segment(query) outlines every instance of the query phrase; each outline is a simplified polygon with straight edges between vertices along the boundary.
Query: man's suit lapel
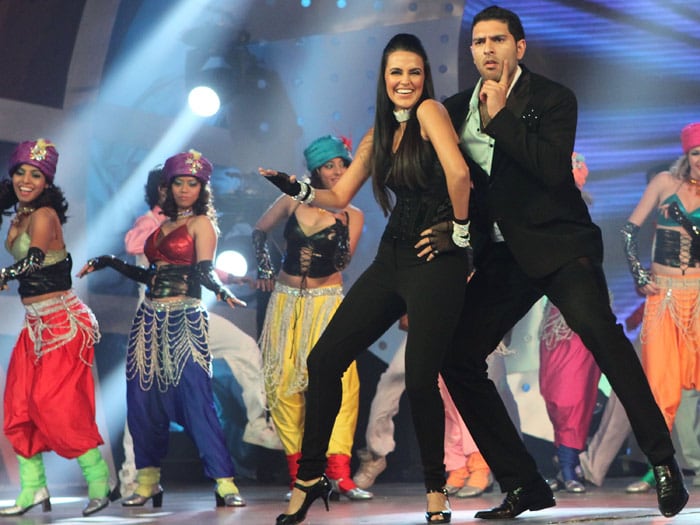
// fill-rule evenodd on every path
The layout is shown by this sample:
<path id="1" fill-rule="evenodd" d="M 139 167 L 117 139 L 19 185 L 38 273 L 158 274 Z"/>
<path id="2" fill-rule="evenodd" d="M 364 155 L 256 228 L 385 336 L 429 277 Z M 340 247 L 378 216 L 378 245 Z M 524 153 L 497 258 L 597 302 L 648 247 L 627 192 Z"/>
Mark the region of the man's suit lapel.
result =
<path id="1" fill-rule="evenodd" d="M 521 66 L 523 71 L 506 102 L 506 107 L 515 115 L 520 118 L 525 110 L 530 99 L 530 88 L 531 76 L 525 67 Z"/>
<path id="2" fill-rule="evenodd" d="M 524 66 L 521 66 L 523 70 L 521 74 L 506 101 L 506 108 L 511 112 L 519 119 L 524 116 L 531 99 L 530 92 L 530 74 Z M 512 161 L 508 157 L 504 156 L 502 151 L 499 147 L 499 143 L 497 139 L 493 155 L 491 174 L 489 178 L 489 187 L 493 188 L 499 186 L 498 181 L 502 176 L 504 170 L 509 171 Z"/>

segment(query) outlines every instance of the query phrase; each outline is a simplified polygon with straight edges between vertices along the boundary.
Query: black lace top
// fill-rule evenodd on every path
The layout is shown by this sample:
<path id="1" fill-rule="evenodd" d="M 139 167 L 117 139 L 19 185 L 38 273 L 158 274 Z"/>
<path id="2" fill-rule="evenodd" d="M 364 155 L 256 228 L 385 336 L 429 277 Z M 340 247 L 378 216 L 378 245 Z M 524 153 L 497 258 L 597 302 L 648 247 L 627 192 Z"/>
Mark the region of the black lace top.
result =
<path id="1" fill-rule="evenodd" d="M 348 214 L 346 213 L 344 223 L 340 218 L 336 218 L 336 223 L 308 236 L 304 233 L 299 224 L 295 214 L 291 215 L 285 226 L 284 235 L 287 245 L 286 251 L 282 263 L 282 268 L 288 275 L 316 278 L 327 277 L 345 268 L 349 262 L 348 235 Z"/>

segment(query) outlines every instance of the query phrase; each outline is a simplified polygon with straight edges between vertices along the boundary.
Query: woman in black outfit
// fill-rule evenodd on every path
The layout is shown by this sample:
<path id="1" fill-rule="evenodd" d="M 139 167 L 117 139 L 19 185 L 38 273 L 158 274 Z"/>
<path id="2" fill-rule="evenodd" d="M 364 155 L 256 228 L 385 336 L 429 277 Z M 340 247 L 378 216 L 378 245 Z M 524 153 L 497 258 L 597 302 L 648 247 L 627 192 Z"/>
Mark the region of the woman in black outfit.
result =
<path id="1" fill-rule="evenodd" d="M 372 178 L 375 197 L 385 214 L 390 214 L 375 260 L 351 288 L 308 358 L 309 383 L 306 399 L 306 418 L 298 476 L 287 512 L 277 517 L 277 524 L 295 524 L 303 521 L 312 502 L 320 497 L 327 501 L 330 486 L 324 472 L 329 437 L 341 402 L 341 377 L 351 363 L 406 312 L 412 321 L 406 349 L 406 384 L 421 455 L 428 502 L 426 518 L 429 523 L 450 523 L 451 513 L 444 489 L 445 479 L 443 456 L 444 412 L 437 384 L 437 377 L 461 309 L 468 270 L 467 249 L 469 243 L 467 215 L 470 186 L 469 172 L 458 146 L 458 137 L 442 104 L 434 100 L 430 65 L 420 40 L 412 34 L 398 34 L 390 40 L 383 52 L 377 91 L 375 124 L 359 144 L 355 159 L 341 179 L 329 190 L 316 189 L 283 173 L 261 169 L 261 173 L 282 190 L 300 201 L 331 209 L 342 209 L 347 205 L 368 178 Z M 454 231 L 447 251 L 427 250 L 418 258 L 415 247 L 421 232 L 440 221 L 451 221 Z"/>

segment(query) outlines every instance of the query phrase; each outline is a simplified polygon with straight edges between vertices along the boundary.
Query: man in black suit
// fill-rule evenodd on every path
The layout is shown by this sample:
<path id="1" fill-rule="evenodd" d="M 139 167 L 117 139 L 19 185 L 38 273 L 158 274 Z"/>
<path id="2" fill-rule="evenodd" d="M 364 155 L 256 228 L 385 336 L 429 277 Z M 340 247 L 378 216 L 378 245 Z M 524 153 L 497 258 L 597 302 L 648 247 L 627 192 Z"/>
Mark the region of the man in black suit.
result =
<path id="1" fill-rule="evenodd" d="M 555 505 L 554 497 L 511 422 L 493 383 L 488 379 L 485 359 L 509 330 L 543 294 L 559 308 L 569 326 L 579 334 L 624 405 L 638 441 L 653 467 L 656 479 L 659 508 L 664 516 L 673 516 L 683 508 L 688 498 L 666 424 L 653 398 L 639 360 L 610 307 L 606 281 L 602 270 L 603 248 L 600 230 L 592 221 L 570 171 L 577 119 L 577 101 L 572 91 L 519 65 L 527 45 L 518 15 L 494 5 L 477 14 L 472 23 L 472 56 L 481 77 L 475 88 L 457 94 L 445 101 L 469 162 L 475 186 L 470 214 L 476 271 L 468 285 L 462 322 L 456 335 L 454 351 L 447 355 L 442 373 L 455 402 L 506 496 L 500 507 L 476 513 L 476 518 L 493 519 L 513 518 L 525 510 L 538 510 Z"/>

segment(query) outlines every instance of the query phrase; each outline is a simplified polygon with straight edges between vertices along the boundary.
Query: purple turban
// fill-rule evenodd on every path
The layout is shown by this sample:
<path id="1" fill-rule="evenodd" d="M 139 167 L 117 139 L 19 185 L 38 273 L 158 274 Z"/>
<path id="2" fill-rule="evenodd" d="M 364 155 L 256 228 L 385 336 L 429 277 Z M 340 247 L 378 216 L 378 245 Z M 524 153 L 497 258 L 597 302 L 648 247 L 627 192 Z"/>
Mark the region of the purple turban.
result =
<path id="1" fill-rule="evenodd" d="M 8 166 L 8 172 L 11 176 L 19 165 L 26 164 L 36 167 L 43 173 L 49 183 L 52 183 L 55 175 L 58 158 L 58 153 L 54 145 L 50 141 L 40 138 L 35 141 L 28 141 L 22 142 L 16 147 L 11 156 Z"/>
<path id="2" fill-rule="evenodd" d="M 167 159 L 163 168 L 163 180 L 168 185 L 176 176 L 192 176 L 197 178 L 203 185 L 209 182 L 213 168 L 212 164 L 198 151 L 191 149 L 187 152 L 179 153 Z"/>

